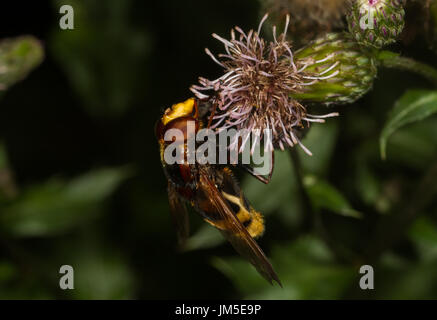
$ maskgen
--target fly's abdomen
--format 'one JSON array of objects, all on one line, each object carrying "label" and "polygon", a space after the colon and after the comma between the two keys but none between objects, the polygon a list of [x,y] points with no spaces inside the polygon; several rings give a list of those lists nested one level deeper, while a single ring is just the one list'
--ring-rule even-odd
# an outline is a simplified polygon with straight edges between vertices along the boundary
[{"label": "fly's abdomen", "polygon": [[232,204],[233,211],[235,215],[247,230],[251,237],[256,238],[260,237],[264,232],[264,220],[261,214],[253,209],[248,203],[243,194],[240,193],[240,197],[239,197],[222,192],[223,195],[228,202]]}]

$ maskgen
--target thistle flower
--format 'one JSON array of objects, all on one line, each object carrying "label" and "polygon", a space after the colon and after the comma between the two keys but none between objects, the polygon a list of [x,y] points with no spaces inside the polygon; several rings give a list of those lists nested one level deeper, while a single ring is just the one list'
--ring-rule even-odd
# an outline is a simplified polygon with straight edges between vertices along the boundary
[{"label": "thistle flower", "polygon": [[289,31],[291,35],[295,34],[299,36],[299,39],[293,39],[296,41],[307,40],[311,40],[323,33],[331,32],[337,29],[342,29],[344,26],[343,18],[346,14],[347,4],[348,0],[263,0],[263,11],[271,13],[272,21],[279,24],[288,13],[291,17],[291,22],[289,25]]},{"label": "thistle flower", "polygon": [[[309,84],[313,84],[315,80],[319,75],[315,73],[310,76],[302,72],[308,66],[296,61],[291,49],[291,44],[285,39],[289,22],[289,16],[287,16],[284,32],[277,36],[275,27],[273,27],[273,41],[268,42],[260,36],[260,30],[268,15],[265,15],[261,21],[257,31],[252,30],[246,33],[237,26],[231,32],[231,39],[227,40],[215,34],[212,36],[224,44],[226,54],[219,54],[217,59],[207,48],[206,53],[219,65],[224,69],[224,75],[214,81],[199,77],[199,85],[192,85],[191,90],[199,99],[213,99],[217,110],[214,114],[212,128],[220,131],[231,128],[249,130],[253,132],[258,130],[262,133],[266,129],[272,129],[272,139],[266,139],[264,149],[269,152],[278,147],[283,150],[287,146],[299,145],[311,156],[311,152],[299,141],[299,131],[311,122],[324,122],[324,118],[339,115],[335,113],[319,116],[308,114],[306,108],[295,99],[289,97],[293,93],[302,92],[302,88]],[[230,146],[237,147],[239,141],[235,139]],[[247,139],[240,145],[240,152],[244,149]],[[204,93],[211,90],[215,91],[211,96]],[[252,144],[253,151],[256,144]]]},{"label": "thistle flower", "polygon": [[347,17],[349,30],[360,44],[373,47],[380,48],[396,41],[400,35],[404,27],[404,21],[405,13],[403,0],[353,0],[349,13]]}]

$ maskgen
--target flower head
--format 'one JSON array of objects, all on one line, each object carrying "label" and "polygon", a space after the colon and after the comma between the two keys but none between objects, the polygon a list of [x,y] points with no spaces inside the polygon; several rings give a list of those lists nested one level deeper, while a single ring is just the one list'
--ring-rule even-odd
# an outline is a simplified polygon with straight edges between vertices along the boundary
[{"label": "flower head", "polygon": [[[206,53],[224,69],[224,75],[214,81],[199,77],[200,85],[195,85],[190,88],[199,99],[213,99],[217,110],[214,115],[212,128],[224,130],[229,128],[255,130],[271,129],[273,135],[271,141],[265,141],[265,149],[270,151],[277,147],[283,149],[287,146],[301,145],[307,153],[311,153],[300,143],[298,131],[303,128],[305,123],[314,122],[324,122],[323,117],[337,115],[315,116],[309,115],[305,107],[296,100],[289,96],[293,93],[301,92],[303,87],[310,81],[308,76],[302,72],[305,67],[295,59],[291,49],[291,45],[286,38],[289,21],[289,16],[287,16],[284,32],[277,36],[275,27],[273,27],[273,41],[268,42],[260,36],[260,30],[268,15],[265,15],[260,24],[257,31],[252,30],[246,33],[237,26],[231,32],[231,39],[227,40],[215,34],[212,36],[224,44],[226,53],[219,54],[217,59],[207,48]],[[210,96],[204,93],[212,89],[215,93]],[[245,146],[244,140],[240,150]]]}]

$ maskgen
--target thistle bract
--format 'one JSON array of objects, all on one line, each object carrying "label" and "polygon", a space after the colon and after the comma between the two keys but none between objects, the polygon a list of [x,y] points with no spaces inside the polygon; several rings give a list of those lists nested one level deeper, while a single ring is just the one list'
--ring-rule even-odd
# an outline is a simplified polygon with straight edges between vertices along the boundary
[{"label": "thistle bract", "polygon": [[348,33],[330,33],[310,43],[306,46],[295,53],[296,64],[300,67],[300,73],[307,82],[302,85],[300,92],[291,93],[292,97],[300,101],[310,101],[328,104],[333,103],[351,103],[355,101],[371,89],[377,71],[375,59],[356,43]]},{"label": "thistle bract", "polygon": [[349,13],[347,16],[349,30],[357,41],[362,45],[380,48],[396,41],[400,35],[404,27],[404,19],[405,13],[403,0],[353,0],[351,6]]}]

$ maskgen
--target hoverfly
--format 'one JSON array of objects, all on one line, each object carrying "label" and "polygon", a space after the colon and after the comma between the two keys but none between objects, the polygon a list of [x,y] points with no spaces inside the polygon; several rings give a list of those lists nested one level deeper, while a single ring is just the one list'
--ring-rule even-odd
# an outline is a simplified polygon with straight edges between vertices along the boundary
[{"label": "hoverfly", "polygon": [[209,111],[208,102],[191,98],[186,101],[172,106],[166,110],[162,118],[157,122],[156,133],[160,146],[161,162],[168,181],[168,195],[171,211],[177,230],[179,241],[183,243],[189,233],[188,217],[186,204],[190,204],[206,222],[218,229],[237,251],[241,255],[249,261],[263,277],[267,279],[271,284],[273,280],[281,284],[273,268],[255,239],[264,233],[264,221],[262,215],[252,208],[239,186],[229,166],[196,163],[191,165],[186,161],[182,163],[167,164],[164,158],[165,148],[173,141],[164,141],[165,133],[171,129],[180,129],[185,134],[179,144],[186,156],[188,135],[187,123],[191,121],[195,126],[195,132],[204,127],[209,125],[206,115]]}]

